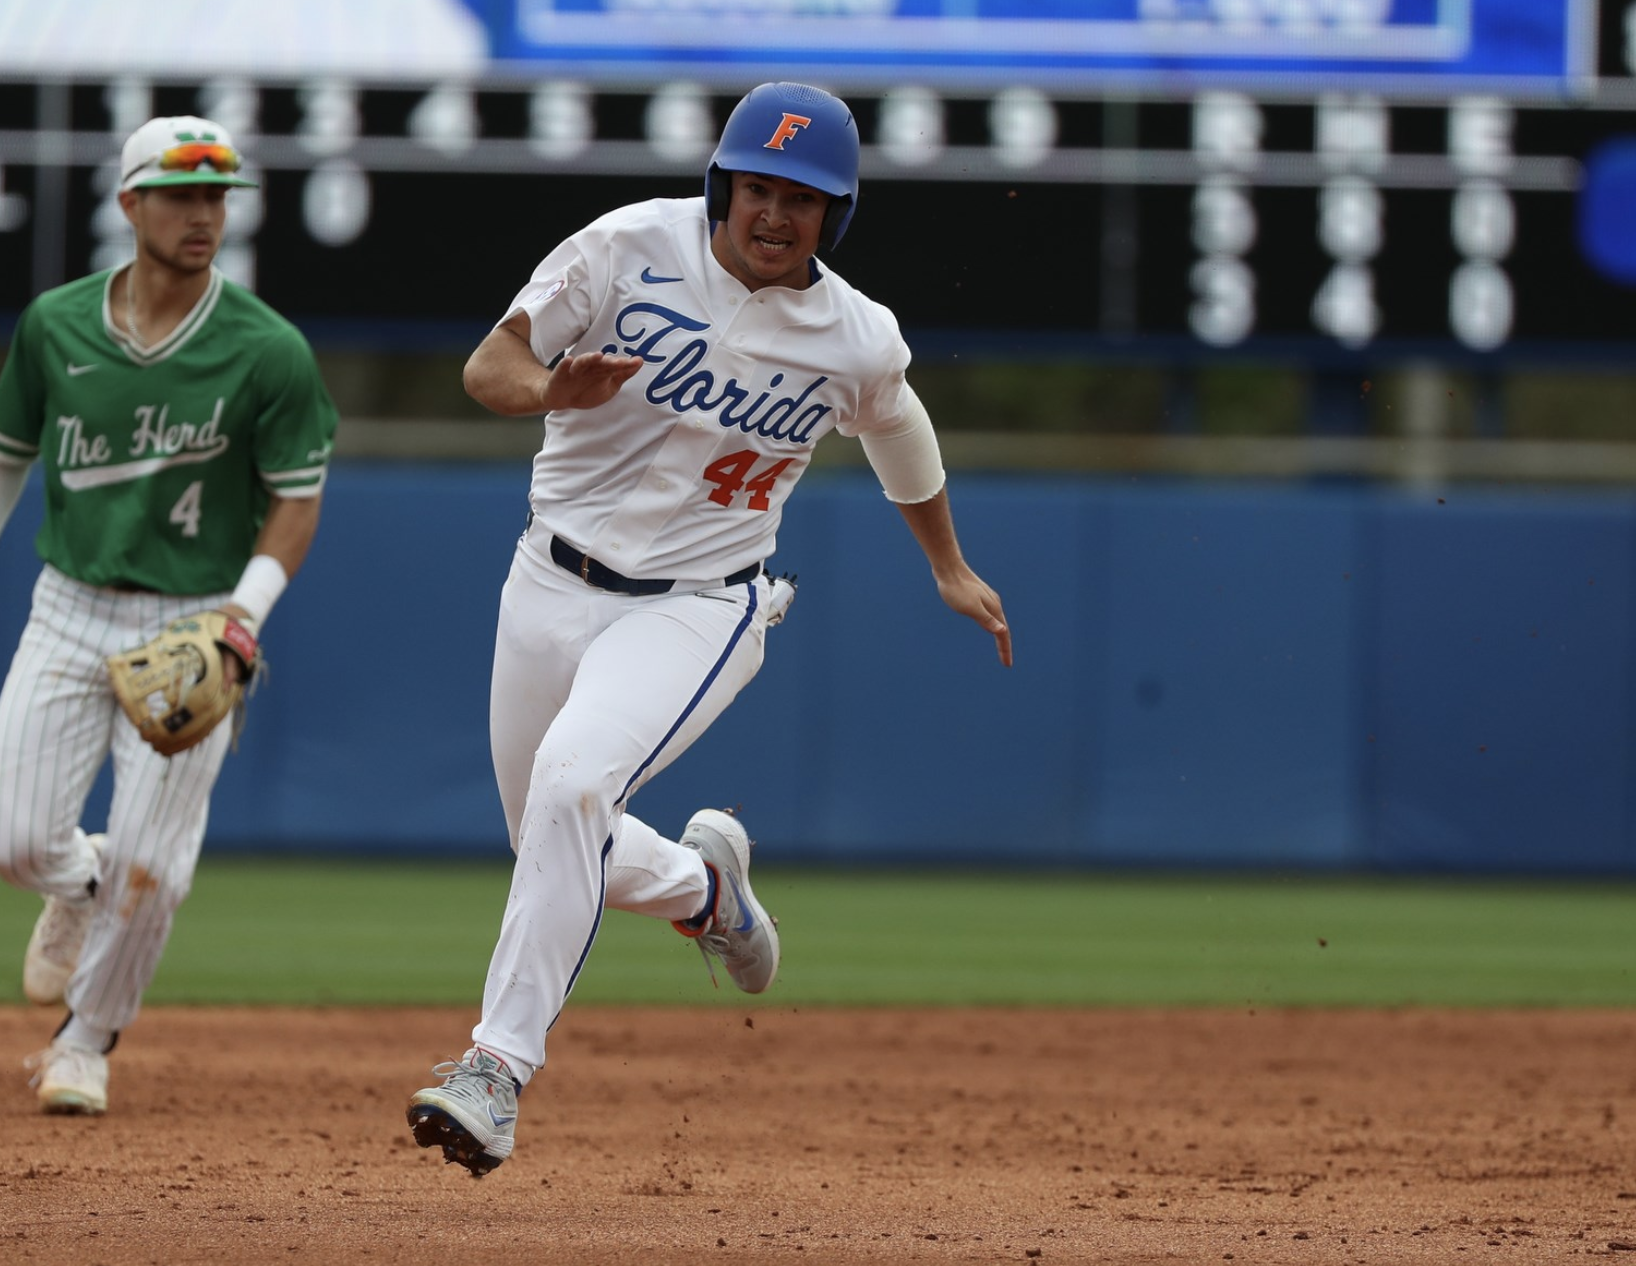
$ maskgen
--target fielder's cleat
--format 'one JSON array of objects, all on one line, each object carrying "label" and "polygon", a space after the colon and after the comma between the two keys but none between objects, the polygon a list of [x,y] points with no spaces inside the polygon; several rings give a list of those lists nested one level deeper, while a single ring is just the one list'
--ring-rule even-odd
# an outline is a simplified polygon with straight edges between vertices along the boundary
[{"label": "fielder's cleat", "polygon": [[29,1084],[35,1088],[43,1111],[52,1114],[83,1115],[101,1115],[107,1108],[108,1063],[105,1054],[58,1040],[46,1049],[25,1059],[25,1067],[35,1070]]},{"label": "fielder's cleat", "polygon": [[[77,966],[94,910],[94,897],[86,895],[72,898],[56,896],[46,898],[44,908],[37,920],[25,952],[23,984],[25,994],[31,1002],[45,1007],[63,1002],[67,984]],[[99,855],[106,844],[106,835],[93,833],[86,840]]]},{"label": "fielder's cleat", "polygon": [[459,1163],[479,1179],[502,1163],[513,1151],[519,1086],[505,1063],[481,1048],[472,1048],[460,1062],[447,1061],[434,1066],[433,1073],[443,1079],[441,1086],[418,1091],[411,1099],[407,1117],[418,1146],[425,1147],[441,1146],[446,1163]]},{"label": "fielder's cleat", "polygon": [[677,931],[696,940],[715,981],[711,955],[719,959],[736,985],[747,993],[759,993],[771,986],[779,965],[779,939],[776,922],[757,901],[747,880],[752,844],[740,822],[729,813],[707,809],[693,815],[679,843],[701,853],[708,869],[716,876],[714,907],[691,920],[672,922]]}]

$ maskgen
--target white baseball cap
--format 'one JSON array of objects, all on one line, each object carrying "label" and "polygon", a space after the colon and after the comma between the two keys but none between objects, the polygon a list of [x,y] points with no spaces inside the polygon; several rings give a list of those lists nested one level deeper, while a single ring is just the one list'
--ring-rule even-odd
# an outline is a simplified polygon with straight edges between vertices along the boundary
[{"label": "white baseball cap", "polygon": [[213,184],[237,187],[255,187],[255,183],[237,175],[243,161],[226,130],[211,121],[195,116],[153,118],[135,131],[123,145],[120,190],[194,184]]}]

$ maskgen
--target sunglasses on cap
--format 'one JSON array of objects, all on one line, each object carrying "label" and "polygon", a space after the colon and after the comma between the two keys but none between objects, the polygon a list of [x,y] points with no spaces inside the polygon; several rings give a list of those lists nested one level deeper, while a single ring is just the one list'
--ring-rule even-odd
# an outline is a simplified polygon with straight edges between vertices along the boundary
[{"label": "sunglasses on cap", "polygon": [[242,164],[241,156],[231,147],[216,143],[190,142],[173,146],[161,152],[158,158],[158,165],[162,171],[183,171],[192,172],[207,164],[217,172],[229,173],[238,171]]}]

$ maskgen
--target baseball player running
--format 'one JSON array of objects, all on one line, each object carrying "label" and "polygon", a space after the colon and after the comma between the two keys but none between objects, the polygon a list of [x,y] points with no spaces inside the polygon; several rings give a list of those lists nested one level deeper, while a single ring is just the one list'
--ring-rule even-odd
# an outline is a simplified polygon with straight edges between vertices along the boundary
[{"label": "baseball player running", "polygon": [[545,1042],[589,953],[605,907],[671,920],[748,993],[768,989],[779,967],[779,932],[749,885],[750,838],[735,816],[706,808],[673,841],[626,810],[632,795],[696,741],[760,668],[766,627],[780,617],[791,591],[765,574],[784,503],[828,431],[859,437],[888,497],[899,506],[949,607],[979,622],[1009,666],[1012,642],[998,595],[965,563],[953,528],[937,441],[927,414],[904,379],[910,355],[893,316],[814,259],[843,238],[858,201],[859,136],[848,106],[824,90],[772,82],[751,90],[732,111],[707,169],[705,197],[635,203],[600,217],[549,253],[465,366],[465,388],[486,407],[505,416],[545,415],[545,443],[533,463],[529,518],[501,596],[491,689],[491,752],[517,862],[469,1051],[433,1069],[441,1083],[412,1095],[407,1115],[417,1142],[482,1177],[512,1154],[518,1094],[546,1061]]},{"label": "baseball player running", "polygon": [[[108,1053],[136,1016],[201,853],[210,793],[229,747],[232,726],[217,726],[192,748],[166,758],[147,745],[116,703],[105,660],[151,638],[172,621],[216,607],[236,620],[234,636],[247,649],[312,542],[337,415],[309,347],[296,328],[215,270],[230,188],[250,186],[227,131],[204,118],[174,117],[147,121],[123,145],[118,201],[135,234],[134,262],[42,293],[22,314],[0,380],[0,530],[14,509],[33,460],[44,470],[45,512],[36,543],[43,562],[25,631],[0,691],[0,876],[47,899],[25,954],[24,987],[35,1004],[68,1006],[50,1046],[30,1060],[39,1101],[47,1112],[97,1114],[107,1109]],[[111,754],[115,782],[106,833],[88,835],[80,823],[93,778]]]}]

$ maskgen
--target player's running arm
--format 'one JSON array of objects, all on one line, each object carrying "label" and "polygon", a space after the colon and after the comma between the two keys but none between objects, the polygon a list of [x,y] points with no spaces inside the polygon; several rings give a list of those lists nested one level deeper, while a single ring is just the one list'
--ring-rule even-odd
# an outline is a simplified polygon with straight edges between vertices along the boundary
[{"label": "player's running arm", "polygon": [[925,408],[906,383],[902,392],[901,416],[887,425],[862,432],[860,437],[866,456],[880,480],[888,498],[895,503],[930,564],[941,597],[952,609],[973,619],[994,637],[1000,661],[1008,668],[1013,662],[1010,632],[998,594],[967,565],[959,545],[948,500],[945,474],[935,433]]},{"label": "player's running arm", "polygon": [[316,533],[320,516],[321,496],[289,497],[272,495],[268,512],[255,544],[253,554],[270,556],[279,563],[287,578],[292,578],[303,563]]},{"label": "player's running arm", "polygon": [[898,508],[929,562],[941,596],[951,609],[970,617],[994,636],[999,660],[1008,668],[1013,662],[1011,635],[998,594],[973,571],[964,559],[959,546],[945,487],[928,500],[915,503],[899,503]]},{"label": "player's running arm", "polygon": [[5,525],[23,492],[29,468],[28,464],[0,460],[0,532],[3,532]]},{"label": "player's running arm", "polygon": [[473,352],[463,371],[463,384],[468,395],[498,415],[516,418],[561,410],[589,408],[605,403],[644,365],[641,357],[608,355],[599,351],[561,357],[551,369],[540,362],[530,343],[531,325],[528,313],[518,311],[490,332]]},{"label": "player's running arm", "polygon": [[[267,514],[256,540],[250,560],[230,599],[220,609],[246,625],[257,636],[271,608],[302,564],[315,536],[319,520],[321,497],[282,497],[275,494],[271,497]],[[228,673],[237,679],[238,667],[232,656],[227,656]]]}]

